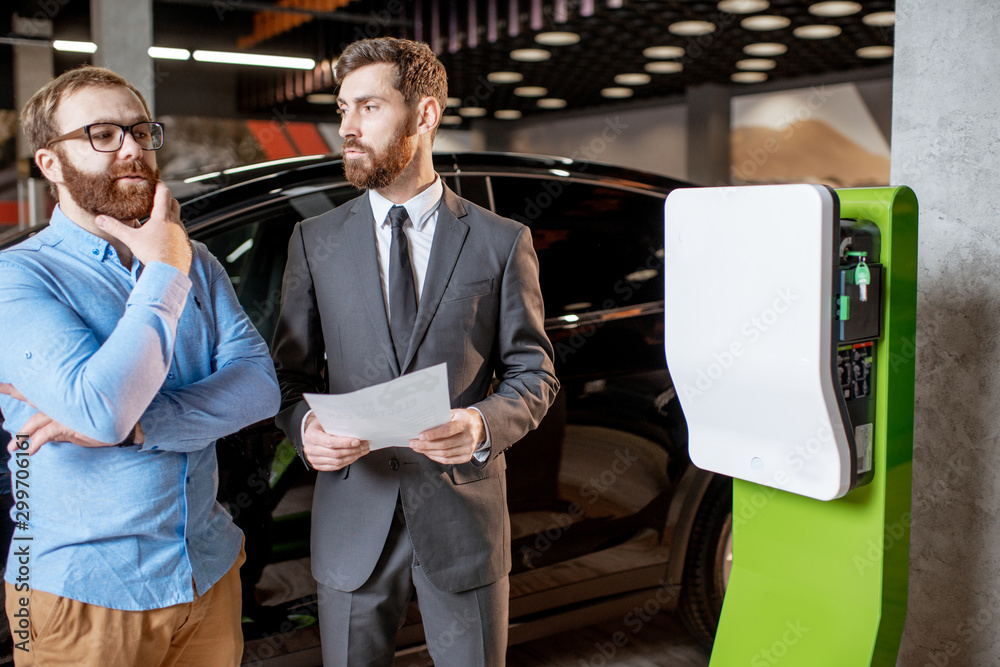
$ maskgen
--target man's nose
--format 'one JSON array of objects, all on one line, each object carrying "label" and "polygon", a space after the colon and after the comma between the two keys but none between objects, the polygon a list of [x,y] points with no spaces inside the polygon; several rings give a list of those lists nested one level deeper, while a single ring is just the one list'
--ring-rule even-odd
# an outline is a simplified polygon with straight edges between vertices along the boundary
[{"label": "man's nose", "polygon": [[142,155],[143,151],[141,147],[135,139],[131,132],[132,131],[125,131],[124,134],[122,144],[118,151],[119,157],[123,159],[137,159]]},{"label": "man's nose", "polygon": [[349,111],[345,111],[341,116],[341,120],[339,130],[339,135],[344,138],[358,135],[356,119],[356,115]]}]

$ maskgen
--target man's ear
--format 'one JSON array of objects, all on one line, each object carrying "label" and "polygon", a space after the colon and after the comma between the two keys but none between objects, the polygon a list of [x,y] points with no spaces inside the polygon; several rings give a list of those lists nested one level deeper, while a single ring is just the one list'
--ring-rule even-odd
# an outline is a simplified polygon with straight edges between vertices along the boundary
[{"label": "man's ear", "polygon": [[52,149],[46,148],[39,148],[35,154],[35,162],[42,174],[50,183],[61,184],[63,181],[60,157]]},{"label": "man's ear", "polygon": [[424,97],[417,104],[418,116],[417,135],[432,133],[438,126],[440,122],[442,114],[442,110],[439,101],[433,97]]}]

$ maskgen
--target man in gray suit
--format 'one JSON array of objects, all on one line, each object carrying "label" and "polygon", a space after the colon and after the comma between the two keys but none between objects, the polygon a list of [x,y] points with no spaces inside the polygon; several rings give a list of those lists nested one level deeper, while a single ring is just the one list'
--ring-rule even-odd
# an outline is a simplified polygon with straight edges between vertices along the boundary
[{"label": "man in gray suit", "polygon": [[[336,65],[345,173],[351,183],[368,192],[332,211],[297,224],[290,241],[280,315],[272,347],[283,395],[283,409],[276,419],[309,466],[318,470],[312,517],[312,572],[318,583],[324,665],[392,665],[396,632],[416,591],[429,651],[438,666],[504,665],[511,561],[504,450],[538,425],[557,394],[551,346],[545,334],[537,261],[528,229],[457,197],[433,170],[430,150],[448,96],[445,69],[425,44],[382,37],[351,44]],[[304,392],[344,393],[369,386],[447,361],[452,420],[395,446],[371,451],[365,441],[325,432],[300,395]]]}]

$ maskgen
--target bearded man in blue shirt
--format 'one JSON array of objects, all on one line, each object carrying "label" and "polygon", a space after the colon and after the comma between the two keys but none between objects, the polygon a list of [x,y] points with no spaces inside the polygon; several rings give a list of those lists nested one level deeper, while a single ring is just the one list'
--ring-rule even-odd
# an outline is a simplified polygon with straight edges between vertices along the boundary
[{"label": "bearded man in blue shirt", "polygon": [[189,241],[179,217],[179,206],[157,175],[155,155],[164,138],[139,91],[111,70],[85,66],[62,75],[38,91],[22,110],[21,121],[40,169],[60,201],[46,229],[0,255],[0,403],[6,429],[19,437],[10,445],[17,525],[5,575],[6,605],[15,640],[15,665],[240,665],[242,650],[239,568],[244,559],[241,532],[215,498],[218,475],[215,440],[277,412],[280,396],[267,347],[243,312],[224,269],[202,244]]}]

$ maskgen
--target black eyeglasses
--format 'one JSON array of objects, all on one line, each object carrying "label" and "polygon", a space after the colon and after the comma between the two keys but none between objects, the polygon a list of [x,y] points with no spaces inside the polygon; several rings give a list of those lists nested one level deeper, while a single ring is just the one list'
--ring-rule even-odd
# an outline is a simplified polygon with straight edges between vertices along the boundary
[{"label": "black eyeglasses", "polygon": [[162,147],[164,136],[163,124],[156,122],[144,121],[127,126],[110,123],[99,123],[86,125],[79,129],[60,136],[48,142],[47,147],[64,140],[86,136],[94,150],[100,152],[117,152],[123,144],[125,132],[129,132],[143,151],[155,151]]}]

